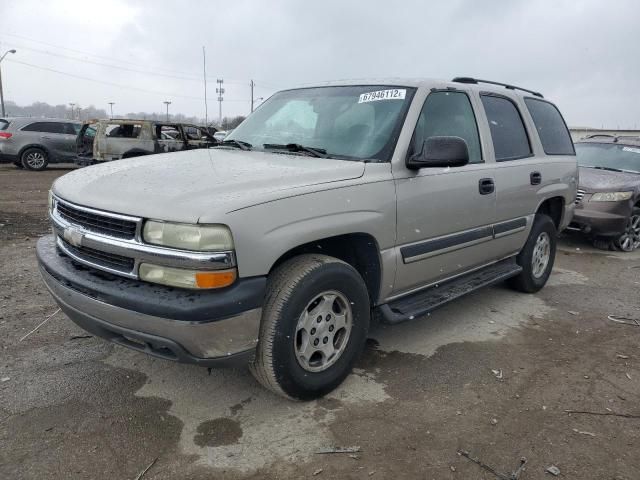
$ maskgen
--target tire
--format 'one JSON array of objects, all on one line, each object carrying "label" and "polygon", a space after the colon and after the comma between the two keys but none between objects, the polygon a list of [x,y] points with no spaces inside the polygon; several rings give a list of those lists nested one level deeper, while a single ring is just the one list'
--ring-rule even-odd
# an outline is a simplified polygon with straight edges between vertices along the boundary
[{"label": "tire", "polygon": [[19,169],[23,169],[24,168],[20,160],[16,161],[12,163]]},{"label": "tire", "polygon": [[[270,275],[263,309],[260,336],[255,360],[249,367],[254,376],[263,386],[281,396],[297,400],[309,400],[321,397],[335,389],[351,371],[353,365],[361,353],[365,343],[370,323],[370,307],[368,291],[361,276],[352,266],[338,259],[323,255],[307,254],[290,259],[281,265]],[[336,352],[333,357],[324,354],[319,349]]]},{"label": "tire", "polygon": [[48,156],[47,152],[40,148],[35,147],[31,148],[28,148],[22,153],[21,158],[21,162],[24,168],[28,170],[35,171],[42,171],[47,167],[48,163]]},{"label": "tire", "polygon": [[[557,239],[557,229],[552,219],[546,215],[540,214],[535,214],[534,221],[529,236],[525,245],[516,258],[517,263],[521,266],[523,270],[518,276],[511,278],[508,282],[510,286],[516,290],[526,293],[534,293],[540,290],[546,283],[551,273],[555,258]],[[547,254],[537,255],[539,247]],[[546,258],[546,262],[541,262],[541,258]]]},{"label": "tire", "polygon": [[625,232],[619,237],[614,240],[613,244],[617,250],[628,252],[632,252],[640,248],[640,208],[634,207],[628,221]]}]

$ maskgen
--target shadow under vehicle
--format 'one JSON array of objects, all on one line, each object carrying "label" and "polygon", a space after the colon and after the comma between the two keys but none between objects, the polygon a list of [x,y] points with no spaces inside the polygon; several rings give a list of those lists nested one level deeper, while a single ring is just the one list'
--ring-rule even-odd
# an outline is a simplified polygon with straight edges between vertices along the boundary
[{"label": "shadow under vehicle", "polygon": [[205,128],[190,124],[128,119],[111,119],[109,120],[93,120],[83,124],[76,140],[77,164],[83,166],[109,161],[161,153],[166,153],[190,149],[206,148],[219,142]]}]

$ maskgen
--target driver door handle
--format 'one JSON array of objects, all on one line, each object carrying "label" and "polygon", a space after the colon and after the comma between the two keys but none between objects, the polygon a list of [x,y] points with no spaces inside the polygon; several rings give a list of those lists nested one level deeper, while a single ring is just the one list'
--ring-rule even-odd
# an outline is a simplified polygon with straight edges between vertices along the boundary
[{"label": "driver door handle", "polygon": [[495,190],[495,184],[493,179],[491,178],[483,178],[479,180],[479,193],[482,195],[487,195],[493,193]]}]

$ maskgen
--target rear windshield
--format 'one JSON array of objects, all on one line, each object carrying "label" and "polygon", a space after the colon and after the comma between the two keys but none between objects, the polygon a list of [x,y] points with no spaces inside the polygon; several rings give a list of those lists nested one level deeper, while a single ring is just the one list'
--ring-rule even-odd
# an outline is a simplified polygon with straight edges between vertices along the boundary
[{"label": "rear windshield", "polygon": [[0,130],[4,130],[8,128],[9,124],[9,121],[4,119],[0,119]]},{"label": "rear windshield", "polygon": [[576,143],[575,146],[578,164],[583,167],[600,168],[638,173],[640,173],[640,146],[632,146],[613,143]]}]

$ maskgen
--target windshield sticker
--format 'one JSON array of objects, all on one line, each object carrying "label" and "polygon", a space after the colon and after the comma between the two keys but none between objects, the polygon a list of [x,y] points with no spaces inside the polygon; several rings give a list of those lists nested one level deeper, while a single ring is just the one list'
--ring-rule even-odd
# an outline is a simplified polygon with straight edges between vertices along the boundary
[{"label": "windshield sticker", "polygon": [[364,93],[360,95],[358,103],[365,103],[374,101],[385,100],[401,100],[405,99],[406,93],[406,89],[388,89],[386,90],[382,90],[371,92]]},{"label": "windshield sticker", "polygon": [[640,154],[640,148],[627,147],[623,147],[622,150],[627,152],[631,152],[635,153]]}]

